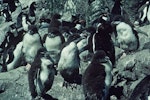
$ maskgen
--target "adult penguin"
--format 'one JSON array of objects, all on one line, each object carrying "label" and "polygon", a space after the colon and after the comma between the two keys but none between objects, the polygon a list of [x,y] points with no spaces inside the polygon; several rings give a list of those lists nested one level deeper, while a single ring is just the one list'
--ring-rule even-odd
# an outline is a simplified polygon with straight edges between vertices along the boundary
[{"label": "adult penguin", "polygon": [[150,1],[148,0],[145,1],[145,4],[142,5],[138,10],[138,14],[137,21],[135,21],[135,25],[136,24],[142,25],[146,23],[150,23]]},{"label": "adult penguin", "polygon": [[115,2],[111,11],[111,20],[113,20],[116,15],[123,15],[123,11],[121,1],[123,0],[115,0]]},{"label": "adult penguin", "polygon": [[[29,88],[31,93],[32,98],[35,98],[39,96],[41,99],[41,97],[47,100],[53,100],[51,96],[46,94],[47,91],[51,89],[52,85],[53,85],[54,77],[56,74],[56,69],[54,67],[54,63],[52,59],[49,55],[49,54],[45,48],[40,48],[42,49],[39,49],[33,63],[32,62],[31,67],[28,73]],[[50,98],[45,98],[48,96]]]},{"label": "adult penguin", "polygon": [[23,40],[23,47],[22,51],[23,51],[26,62],[31,63],[33,62],[38,50],[43,46],[42,43],[40,35],[39,35],[37,27],[33,25],[32,24],[29,28],[29,31],[24,35]]},{"label": "adult penguin", "polygon": [[32,25],[33,24],[34,24],[36,20],[35,9],[36,11],[36,2],[32,2],[29,8],[29,19]]},{"label": "adult penguin", "polygon": [[66,43],[66,44],[63,49],[62,49],[60,58],[58,63],[58,67],[57,69],[60,73],[61,75],[64,79],[64,84],[62,84],[68,86],[68,85],[73,83],[80,84],[81,84],[81,75],[79,73],[80,61],[78,48],[76,42],[78,42],[78,36],[74,35],[76,36],[70,36],[68,43]]},{"label": "adult penguin", "polygon": [[109,92],[109,89],[111,85],[112,79],[112,73],[111,75],[112,68],[112,64],[110,60],[109,59],[109,58],[105,52],[106,51],[100,50],[99,50],[94,53],[96,54],[94,54],[90,64],[89,64],[87,68],[83,74],[82,79],[83,91],[85,96],[85,100],[105,100],[109,97],[107,97]]},{"label": "adult penguin", "polygon": [[113,65],[115,64],[115,51],[113,42],[111,38],[111,35],[113,31],[112,27],[110,23],[111,22],[104,21],[106,20],[101,19],[101,23],[98,25],[97,32],[93,35],[92,42],[93,52],[96,52],[98,50],[103,50],[105,51],[107,55],[110,59]]},{"label": "adult penguin", "polygon": [[7,51],[7,55],[6,56],[7,58],[5,60],[5,64],[7,68],[7,72],[8,71],[12,70],[20,66],[25,64],[23,60],[23,54],[22,49],[23,43],[21,42],[19,42],[16,47],[12,48],[14,47],[9,48]]},{"label": "adult penguin", "polygon": [[51,21],[49,27],[48,31],[49,30],[50,31],[54,29],[52,28],[58,28],[59,29],[61,25],[61,22],[59,20],[61,17],[61,15],[57,13],[56,13],[52,16]]}]

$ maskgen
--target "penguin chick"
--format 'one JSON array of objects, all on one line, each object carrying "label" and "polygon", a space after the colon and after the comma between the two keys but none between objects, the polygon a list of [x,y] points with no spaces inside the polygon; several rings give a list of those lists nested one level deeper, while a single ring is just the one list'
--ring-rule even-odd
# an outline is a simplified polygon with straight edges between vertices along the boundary
[{"label": "penguin chick", "polygon": [[45,47],[47,50],[48,52],[49,50],[49,53],[52,53],[50,54],[53,59],[55,62],[56,63],[58,63],[59,58],[62,44],[65,42],[64,38],[57,28],[52,28],[51,32],[50,30],[48,34],[44,36],[45,43]]},{"label": "penguin chick", "polygon": [[31,67],[28,73],[29,88],[31,93],[32,98],[36,98],[38,96],[45,98],[43,97],[45,96],[47,91],[50,90],[53,84],[55,73],[56,75],[56,69],[54,67],[54,63],[52,59],[49,55],[45,48],[41,48],[38,52],[35,58],[33,64],[32,62]]},{"label": "penguin chick", "polygon": [[70,42],[70,44],[69,44],[65,47],[62,49],[60,59],[58,63],[58,67],[57,69],[60,73],[63,78],[64,78],[64,82],[73,83],[81,84],[81,76],[79,74],[80,61],[79,56],[79,52],[77,46],[75,42]]},{"label": "penguin chick", "polygon": [[116,27],[117,35],[117,43],[119,44],[120,48],[121,48],[127,51],[133,51],[138,49],[139,47],[139,38],[136,31],[134,30],[133,29],[130,25],[124,22],[120,22]]},{"label": "penguin chick", "polygon": [[29,32],[26,33],[23,38],[23,51],[26,62],[31,63],[32,63],[37,53],[37,52],[42,46],[41,38],[36,27],[37,26],[30,26],[29,28]]},{"label": "penguin chick", "polygon": [[58,29],[59,28],[52,28],[51,32],[50,30],[49,32],[46,36],[45,34],[44,41],[45,39],[44,43],[45,41],[45,46],[48,52],[49,51],[54,50],[55,49],[60,50],[61,46],[65,41],[64,38]]},{"label": "penguin chick", "polygon": [[83,75],[82,78],[83,91],[85,96],[85,100],[106,100],[108,95],[110,86],[112,81],[112,73],[111,75],[112,68],[112,64],[110,60],[109,61],[109,57],[107,57],[105,52],[102,50],[98,50],[100,51],[96,51],[93,57],[91,62],[88,66]]}]

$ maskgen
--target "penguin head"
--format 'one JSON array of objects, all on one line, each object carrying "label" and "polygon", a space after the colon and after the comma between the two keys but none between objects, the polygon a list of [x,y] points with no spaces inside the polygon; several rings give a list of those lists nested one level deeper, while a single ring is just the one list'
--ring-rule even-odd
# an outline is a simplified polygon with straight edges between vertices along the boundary
[{"label": "penguin head", "polygon": [[[106,21],[106,22],[110,21],[109,10],[108,11],[106,10],[107,11],[103,10],[105,11],[101,13],[99,17],[100,21],[101,22]],[[106,8],[105,7],[105,9],[106,9]],[[108,9],[109,9],[109,8],[108,7]]]},{"label": "penguin head", "polygon": [[92,35],[96,33],[96,29],[95,28],[91,26],[91,27],[86,28],[87,33],[88,32]]},{"label": "penguin head", "polygon": [[35,10],[36,8],[36,2],[32,2],[30,6],[31,9]]},{"label": "penguin head", "polygon": [[99,50],[95,52],[93,57],[92,60],[92,61],[96,61],[96,60],[100,63],[105,63],[110,60],[109,59],[109,58],[106,54],[104,50]]},{"label": "penguin head", "polygon": [[97,31],[99,33],[102,35],[106,36],[107,34],[112,33],[113,30],[111,24],[109,22],[103,21],[103,22],[98,24]]},{"label": "penguin head", "polygon": [[35,16],[36,4],[37,6],[36,2],[32,2],[29,8],[29,15],[33,17]]},{"label": "penguin head", "polygon": [[22,4],[18,1],[20,0],[15,0],[15,4],[17,7],[21,5]]},{"label": "penguin head", "polygon": [[38,33],[38,30],[36,26],[34,25],[29,25],[28,29],[29,27],[29,34],[33,35],[34,34]]},{"label": "penguin head", "polygon": [[57,36],[61,36],[61,34],[58,28],[54,27],[50,28],[49,27],[48,34],[47,36],[50,38],[53,38]]},{"label": "penguin head", "polygon": [[42,47],[44,48],[40,48],[37,53],[37,57],[36,58],[38,57],[47,59],[51,60],[52,64],[54,64],[54,62],[52,58],[51,59],[49,52],[45,49],[47,48]]}]

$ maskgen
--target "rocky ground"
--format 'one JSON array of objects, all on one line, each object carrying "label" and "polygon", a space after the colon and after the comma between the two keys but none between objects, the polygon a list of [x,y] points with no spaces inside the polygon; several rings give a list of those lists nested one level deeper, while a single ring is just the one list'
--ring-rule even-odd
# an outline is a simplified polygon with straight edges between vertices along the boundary
[{"label": "rocky ground", "polygon": [[[140,29],[148,33],[148,37],[144,35],[140,34],[139,33],[140,38],[141,50],[136,51],[128,54],[124,54],[122,49],[116,47],[116,59],[117,57],[116,65],[113,69],[112,74],[113,72],[113,77],[112,88],[110,91],[112,92],[111,95],[112,100],[128,100],[128,98],[132,92],[132,91],[136,86],[146,75],[150,75],[150,29],[150,25],[146,25],[148,26],[141,27]],[[27,75],[27,71],[25,70],[25,66],[23,66],[9,72],[1,73],[0,74],[0,100],[29,100],[31,99],[28,86]],[[58,99],[59,100],[84,100],[84,96],[82,91],[82,87],[81,85],[73,86],[77,88],[67,87],[62,87],[63,82],[63,78],[58,74],[55,78],[52,88],[48,93],[49,94],[53,97]],[[81,66],[80,70],[82,74],[83,73],[89,63],[81,61]],[[115,99],[116,96],[119,99]]]},{"label": "rocky ground", "polygon": [[[140,42],[140,46],[139,50],[132,52],[128,53],[124,53],[124,50],[121,49],[117,47],[115,47],[116,53],[116,64],[114,67],[112,72],[113,76],[112,88],[110,90],[111,100],[128,100],[128,98],[131,94],[133,90],[137,85],[145,76],[150,75],[150,25],[146,25],[142,27],[140,27],[140,29],[148,34],[148,36],[139,33]],[[31,98],[28,85],[27,73],[29,73],[25,70],[25,66],[22,66],[18,68],[8,72],[0,73],[0,100],[31,100]],[[52,88],[48,93],[49,94],[53,97],[59,100],[84,100],[84,97],[81,85],[75,85],[74,83],[74,88],[70,87],[66,88],[67,87],[62,87],[63,82],[63,78],[58,74],[55,78]],[[4,23],[7,25],[2,24],[4,25],[0,25],[0,31],[3,32],[3,33],[0,33],[0,44],[1,42],[5,36],[4,32],[5,34],[9,29],[9,25],[13,24],[11,23]],[[82,75],[88,64],[89,63],[81,61],[81,66],[80,71]],[[29,4],[23,0],[20,0],[23,6],[25,6]],[[31,0],[26,0],[29,1]]]}]

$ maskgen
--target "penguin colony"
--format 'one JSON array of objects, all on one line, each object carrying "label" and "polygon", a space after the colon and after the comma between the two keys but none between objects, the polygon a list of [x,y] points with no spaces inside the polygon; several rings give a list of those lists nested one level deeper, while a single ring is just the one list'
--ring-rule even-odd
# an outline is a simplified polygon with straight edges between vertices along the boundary
[{"label": "penguin colony", "polygon": [[[125,14],[121,4],[121,0],[115,0],[114,5],[111,12],[102,12],[97,19],[93,21],[91,25],[87,27],[85,20],[80,18],[80,15],[72,16],[72,21],[67,21],[61,20],[61,15],[57,13],[50,16],[50,18],[37,18],[36,13],[36,2],[33,2],[30,6],[27,12],[22,11],[18,16],[15,23],[10,26],[10,31],[7,34],[5,39],[0,46],[2,50],[1,51],[2,62],[1,65],[3,66],[2,71],[3,72],[12,70],[22,65],[26,66],[28,64],[32,65],[28,72],[29,90],[31,93],[32,98],[46,98],[47,96],[46,92],[50,90],[53,84],[54,78],[57,73],[61,75],[64,80],[63,86],[71,86],[71,84],[77,84],[83,86],[83,92],[86,100],[109,100],[109,90],[111,86],[112,78],[111,72],[115,64],[115,51],[114,46],[118,46],[128,52],[138,50],[139,46],[139,41],[138,32],[134,28],[130,21],[124,18]],[[8,3],[8,6],[2,10],[1,16],[3,16],[6,22],[12,21],[11,13],[15,11],[18,5],[19,1],[15,0],[3,0],[3,3]],[[144,21],[150,19],[149,15],[150,15],[149,1],[145,1],[143,6],[139,13],[138,20],[139,25],[144,23]],[[84,73],[80,73],[80,62],[83,57],[85,61],[89,61],[89,64],[86,68]],[[44,34],[39,33],[39,29],[45,28],[49,31]],[[112,34],[116,35],[115,36],[115,41],[112,40]],[[89,52],[83,56],[81,53],[85,52],[85,51]],[[13,32],[11,30],[16,30]],[[89,57],[91,59],[86,59]]]}]

